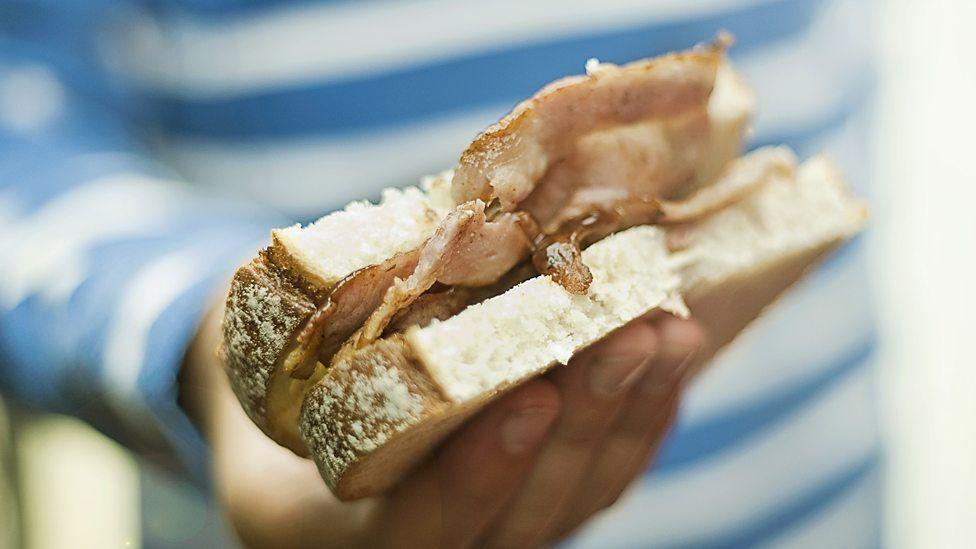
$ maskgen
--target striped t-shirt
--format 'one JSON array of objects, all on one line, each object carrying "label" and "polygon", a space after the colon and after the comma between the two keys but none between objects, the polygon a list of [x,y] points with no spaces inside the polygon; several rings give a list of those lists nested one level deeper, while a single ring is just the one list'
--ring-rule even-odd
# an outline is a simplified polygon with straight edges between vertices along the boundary
[{"label": "striped t-shirt", "polygon": [[[723,28],[737,37],[730,57],[757,91],[759,111],[748,146],[787,143],[804,157],[826,149],[862,196],[868,176],[865,143],[873,78],[866,2],[855,0],[500,0],[491,2],[427,0],[13,0],[0,9],[0,388],[34,407],[77,415],[141,453],[199,473],[206,452],[177,403],[175,380],[185,348],[207,304],[236,264],[253,254],[271,227],[314,218],[355,198],[376,197],[382,187],[412,184],[421,176],[451,166],[472,136],[548,81],[581,71],[587,58],[620,63],[707,41]],[[692,388],[675,430],[654,466],[615,507],[596,519],[568,545],[599,547],[861,547],[878,545],[878,442],[870,364],[875,341],[862,243],[857,239],[839,252],[743,336]]]}]

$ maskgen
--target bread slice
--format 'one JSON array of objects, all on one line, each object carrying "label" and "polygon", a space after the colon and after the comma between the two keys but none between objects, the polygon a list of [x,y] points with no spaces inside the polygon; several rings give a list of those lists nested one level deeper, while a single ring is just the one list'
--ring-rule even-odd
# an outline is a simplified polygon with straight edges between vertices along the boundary
[{"label": "bread slice", "polygon": [[[234,390],[250,418],[270,437],[300,455],[309,455],[298,430],[298,417],[304,393],[325,373],[325,365],[320,364],[310,379],[294,379],[280,371],[297,353],[296,339],[314,313],[324,304],[333,288],[348,275],[416,247],[432,234],[439,222],[455,206],[449,185],[454,172],[448,171],[424,181],[420,188],[387,189],[380,203],[356,202],[305,227],[297,225],[272,231],[272,245],[235,273],[226,303],[223,344],[219,352]],[[698,172],[702,177],[715,175],[738,153],[754,104],[754,96],[741,77],[724,61],[719,65],[707,111],[711,131]]]},{"label": "bread slice", "polygon": [[641,226],[607,237],[584,251],[583,259],[595,277],[587,295],[571,294],[545,276],[530,279],[505,293],[469,307],[454,317],[384,339],[331,367],[305,397],[301,418],[301,434],[325,481],[342,500],[377,494],[393,485],[465,419],[510,388],[567,360],[575,353],[639,316],[658,310],[699,318],[712,333],[711,353],[726,344],[818,258],[862,227],[866,211],[847,196],[839,176],[826,159],[816,157],[799,167],[776,173],[756,193],[702,221],[678,227]]},{"label": "bread slice", "polygon": [[[449,207],[447,180],[443,175],[426,180],[422,188],[386,189],[379,204],[356,202],[306,227],[295,226],[272,231],[272,244],[249,263],[238,269],[231,282],[223,323],[224,340],[219,352],[235,393],[250,418],[270,437],[301,455],[307,453],[297,431],[297,419],[302,395],[309,384],[278,375],[279,367],[289,354],[297,334],[336,284],[351,273],[416,246],[430,235]],[[356,238],[342,238],[348,234],[355,234]]]}]

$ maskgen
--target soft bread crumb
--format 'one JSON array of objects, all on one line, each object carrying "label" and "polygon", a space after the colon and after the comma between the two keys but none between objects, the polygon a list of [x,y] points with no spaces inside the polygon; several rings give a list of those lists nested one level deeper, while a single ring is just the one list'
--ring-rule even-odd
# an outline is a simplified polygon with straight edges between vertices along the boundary
[{"label": "soft bread crumb", "polygon": [[450,184],[453,177],[453,169],[446,170],[436,175],[424,177],[421,181],[421,188],[426,195],[430,207],[434,209],[440,217],[444,217],[457,206],[456,205],[451,195],[450,188]]},{"label": "soft bread crumb", "polygon": [[[849,237],[861,229],[865,219],[865,209],[849,198],[836,171],[824,157],[815,157],[805,162],[792,173],[785,173],[769,181],[762,190],[737,204],[713,215],[697,225],[687,234],[687,248],[674,255],[680,265],[685,291],[704,283],[722,280],[730,274],[779,256],[788,250],[797,251],[818,246],[827,238]],[[743,157],[746,161],[760,152]],[[748,163],[743,161],[743,169],[748,168]]]},{"label": "soft bread crumb", "polygon": [[602,63],[596,58],[589,58],[585,64],[585,71],[588,76],[596,76],[601,72],[618,68],[617,65],[609,63]]},{"label": "soft bread crumb", "polygon": [[[298,225],[273,231],[274,240],[280,250],[288,256],[292,264],[320,287],[327,288],[358,269],[380,263],[395,254],[416,248],[431,234],[443,216],[440,212],[441,204],[431,204],[426,193],[415,187],[409,187],[402,189],[386,189],[378,206],[365,201],[350,203],[345,209],[326,216],[304,228]],[[435,198],[440,202],[442,193],[434,183]],[[355,234],[355,238],[344,238],[344,234]]]},{"label": "soft bread crumb", "polygon": [[460,402],[525,378],[557,362],[565,365],[575,352],[616,328],[656,307],[667,304],[679,312],[686,312],[677,294],[680,281],[673,271],[664,241],[664,232],[657,227],[645,226],[631,229],[606,238],[584,251],[583,259],[593,272],[594,280],[586,295],[571,294],[547,277],[541,276],[522,283],[504,294],[470,307],[451,319],[408,331],[407,338],[428,369],[431,376],[451,399]]}]

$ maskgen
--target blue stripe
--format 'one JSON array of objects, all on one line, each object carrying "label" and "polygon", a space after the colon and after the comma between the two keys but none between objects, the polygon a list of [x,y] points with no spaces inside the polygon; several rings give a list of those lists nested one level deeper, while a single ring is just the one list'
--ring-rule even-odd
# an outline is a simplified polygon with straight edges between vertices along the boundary
[{"label": "blue stripe", "polygon": [[855,258],[860,256],[864,253],[865,243],[865,235],[861,233],[845,243],[827,257],[817,268],[817,272],[828,272],[833,271],[839,268]]},{"label": "blue stripe", "polygon": [[[671,547],[691,547],[705,549],[734,549],[746,547],[753,547],[779,534],[824,510],[861,483],[872,481],[870,474],[876,470],[880,455],[875,453],[825,483],[818,486],[795,501],[778,507],[775,512],[752,524],[747,525],[735,532],[721,534],[717,539],[697,541],[693,543],[675,545]],[[868,529],[872,525],[863,525]]]},{"label": "blue stripe", "polygon": [[[131,281],[132,276],[158,257],[190,245],[203,245],[212,250],[212,262],[203,268],[220,277],[228,276],[245,251],[267,232],[266,225],[256,220],[231,219],[222,214],[217,221],[198,216],[175,219],[172,227],[161,227],[150,236],[117,238],[107,243],[96,243],[84,253],[88,268],[84,280],[66,302],[49,302],[38,296],[30,296],[9,312],[0,308],[0,390],[9,390],[27,403],[60,412],[76,414],[102,395],[99,378],[92,374],[102,362],[107,328],[122,296],[121,290]],[[160,353],[151,348],[150,357],[158,360]],[[44,345],[37,346],[36,341],[45,341]]]},{"label": "blue stripe", "polygon": [[96,143],[89,147],[85,144],[77,145],[64,143],[59,146],[25,148],[25,158],[18,158],[20,162],[0,167],[0,190],[10,186],[23,215],[28,215],[51,200],[70,190],[101,178],[123,174],[137,174],[174,181],[175,176],[169,171],[134,152],[127,151],[95,159],[83,159],[83,155],[114,149],[99,149]]},{"label": "blue stripe", "polygon": [[[144,363],[140,365],[133,363],[132,368],[141,368],[137,383],[139,395],[132,395],[134,405],[146,405],[159,421],[159,425],[175,453],[179,463],[174,463],[198,485],[208,486],[206,446],[196,427],[192,424],[179,404],[177,379],[185,352],[201,320],[212,303],[217,290],[221,290],[232,263],[239,260],[240,242],[216,253],[206,277],[186,290],[163,311],[153,324],[149,332]],[[140,397],[145,402],[139,402],[136,397]]]},{"label": "blue stripe", "polygon": [[556,77],[579,72],[581,60],[596,56],[606,61],[621,62],[680,48],[711,38],[719,29],[728,29],[737,36],[736,56],[801,32],[808,27],[823,2],[819,0],[782,0],[743,8],[698,19],[665,23],[659,22],[579,36],[547,40],[384,73],[233,98],[204,99],[160,98],[159,122],[162,128],[176,134],[225,138],[324,135],[373,130],[499,104],[506,101],[513,104]]},{"label": "blue stripe", "polygon": [[649,476],[667,474],[693,465],[702,460],[745,444],[778,423],[794,415],[842,380],[868,359],[876,347],[876,337],[872,333],[858,346],[815,377],[786,391],[778,392],[767,399],[751,403],[739,409],[711,420],[688,424],[679,424],[665,445]]},{"label": "blue stripe", "polygon": [[112,0],[93,0],[80,6],[67,2],[53,0],[10,3],[6,0],[0,8],[0,70],[27,64],[40,64],[53,71],[74,99],[80,98],[103,109],[123,115],[127,120],[138,118],[147,107],[136,90],[111,67],[105,64],[104,39],[113,29],[131,25],[132,11]]},{"label": "blue stripe", "polygon": [[284,9],[291,9],[312,4],[317,6],[324,5],[350,4],[355,2],[364,3],[368,0],[142,0],[143,4],[149,9],[157,13],[204,17],[208,19],[219,19],[223,22],[229,18],[250,17],[260,16],[272,11],[280,11]]}]

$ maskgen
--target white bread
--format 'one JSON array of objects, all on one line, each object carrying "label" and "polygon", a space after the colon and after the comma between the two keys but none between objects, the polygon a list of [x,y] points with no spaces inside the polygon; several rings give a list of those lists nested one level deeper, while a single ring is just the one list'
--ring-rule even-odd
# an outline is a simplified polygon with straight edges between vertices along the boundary
[{"label": "white bread", "polygon": [[[380,203],[356,202],[305,227],[295,226],[272,231],[272,245],[251,262],[241,267],[233,278],[227,300],[224,322],[224,342],[219,352],[234,390],[250,418],[270,437],[300,455],[309,454],[298,432],[298,416],[303,394],[326,372],[321,364],[309,380],[293,379],[281,372],[282,365],[295,354],[295,338],[338,282],[352,273],[415,247],[431,235],[439,222],[454,206],[450,186],[453,172],[447,171],[424,181],[420,188],[389,189],[384,192]],[[723,61],[719,66],[712,95],[707,103],[711,132],[699,174],[712,178],[738,152],[754,103],[753,95],[740,76]]]},{"label": "white bread", "polygon": [[[268,393],[272,391],[278,368],[288,353],[296,334],[324,300],[333,286],[349,274],[418,244],[428,237],[444,214],[448,198],[444,175],[425,182],[423,190],[413,187],[384,190],[381,203],[356,202],[304,228],[297,226],[272,231],[272,245],[234,273],[227,299],[223,323],[224,341],[219,351],[235,393],[251,419],[269,436],[300,454],[306,453],[295,428],[289,429],[268,420]],[[302,391],[304,384],[289,384],[274,388],[276,392]],[[357,238],[341,238],[346,234],[355,234]],[[300,395],[293,414],[296,419]]]},{"label": "white bread", "polygon": [[[847,196],[839,176],[824,158],[814,158],[800,167],[778,172],[754,194],[698,223],[670,228],[646,226],[626,230],[594,244],[583,253],[584,261],[595,275],[587,295],[572,295],[546,277],[535,277],[498,296],[472,306],[452,318],[382,340],[331,367],[305,397],[300,432],[326,483],[343,499],[361,498],[387,489],[465,419],[506,390],[567,360],[573,354],[633,319],[658,309],[686,315],[685,299],[691,311],[712,333],[710,354],[729,341],[824,253],[862,228],[866,211]],[[740,159],[737,169],[750,169],[750,159],[763,157],[760,152]]]},{"label": "white bread", "polygon": [[[592,67],[599,75],[560,80],[515,109],[523,114],[538,107],[529,127],[512,114],[476,138],[454,170],[427,180],[422,187],[385,191],[380,204],[355,203],[306,227],[295,226],[272,231],[272,245],[235,273],[227,300],[221,355],[233,388],[248,415],[270,437],[300,455],[313,457],[329,487],[343,500],[366,496],[389,488],[459,424],[504,391],[569,359],[573,354],[635,318],[655,311],[696,317],[710,331],[709,355],[730,341],[817,258],[862,227],[865,211],[848,198],[838,175],[824,159],[813,159],[799,168],[788,149],[764,149],[736,159],[755,100],[741,79],[722,59],[723,41],[710,48],[619,67]],[[372,344],[332,355],[380,305],[391,284],[418,271],[420,250],[458,205],[457,196],[489,189],[497,207],[523,207],[531,219],[553,222],[552,231],[579,205],[624,191],[638,206],[655,205],[655,217],[621,223],[660,223],[619,232],[591,245],[581,256],[594,279],[583,295],[571,293],[544,275],[511,287],[500,281],[483,288],[452,288],[459,301],[446,320],[411,326],[408,321]],[[494,152],[506,150],[518,156],[518,135],[532,141],[519,174]],[[628,93],[651,106],[638,117],[626,109]],[[505,280],[519,278],[527,263],[512,270]],[[596,101],[585,91],[592,88],[606,91]],[[692,82],[672,77],[687,73]]]}]

